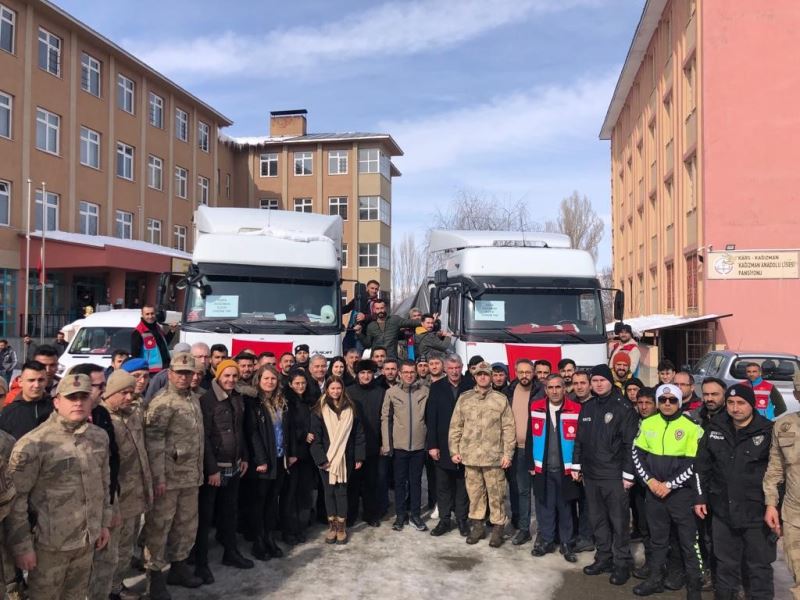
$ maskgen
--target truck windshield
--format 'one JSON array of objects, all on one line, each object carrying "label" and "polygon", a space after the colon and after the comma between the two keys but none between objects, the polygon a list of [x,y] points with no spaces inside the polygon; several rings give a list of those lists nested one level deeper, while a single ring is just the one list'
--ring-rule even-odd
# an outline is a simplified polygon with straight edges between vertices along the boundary
[{"label": "truck windshield", "polygon": [[585,338],[604,334],[602,314],[599,291],[585,290],[524,288],[516,290],[488,290],[474,301],[464,299],[464,325],[467,332],[475,333],[504,331],[516,336],[531,334],[550,334],[561,337],[577,336]]},{"label": "truck windshield", "polygon": [[321,281],[302,279],[293,280],[239,276],[208,275],[202,277],[198,285],[192,285],[187,290],[186,323],[219,320],[223,321],[270,322],[296,322],[312,325],[336,325],[338,312],[337,307],[337,287],[333,281]]}]

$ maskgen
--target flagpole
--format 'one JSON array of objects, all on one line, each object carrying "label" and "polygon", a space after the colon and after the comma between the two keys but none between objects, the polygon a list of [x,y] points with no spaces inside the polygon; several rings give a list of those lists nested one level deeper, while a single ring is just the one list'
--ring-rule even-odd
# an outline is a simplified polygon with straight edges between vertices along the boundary
[{"label": "flagpole", "polygon": [[41,298],[40,337],[40,344],[44,344],[44,331],[45,309],[46,276],[45,263],[45,248],[46,232],[48,224],[47,211],[46,183],[42,181],[42,199],[43,221],[40,255],[41,261],[41,273],[40,277],[41,293]]},{"label": "flagpole", "polygon": [[25,267],[25,296],[24,313],[23,336],[29,334],[29,305],[30,283],[29,279],[30,267],[30,214],[31,204],[32,180],[28,177],[27,184],[26,224],[26,248]]}]

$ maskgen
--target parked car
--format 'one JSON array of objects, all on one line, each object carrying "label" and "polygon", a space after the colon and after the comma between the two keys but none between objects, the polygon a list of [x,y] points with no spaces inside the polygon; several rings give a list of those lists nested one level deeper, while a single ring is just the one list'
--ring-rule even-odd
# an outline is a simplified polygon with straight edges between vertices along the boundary
[{"label": "parked car", "polygon": [[692,370],[695,380],[695,385],[698,395],[702,396],[702,380],[706,377],[717,377],[729,385],[746,380],[746,364],[753,362],[761,365],[764,379],[776,386],[781,393],[787,406],[787,412],[795,412],[800,410],[800,404],[795,398],[793,392],[793,377],[800,369],[800,357],[794,354],[761,352],[740,352],[728,350],[722,350],[711,352],[702,357]]},{"label": "parked car", "polygon": [[[141,313],[139,309],[118,309],[109,311],[99,312],[66,325],[62,329],[69,344],[66,350],[59,358],[58,375],[60,376],[74,365],[86,362],[94,363],[106,367],[110,366],[113,350],[120,349],[130,351],[132,332],[140,321]],[[180,319],[180,312],[168,311],[167,322],[176,324]]]}]

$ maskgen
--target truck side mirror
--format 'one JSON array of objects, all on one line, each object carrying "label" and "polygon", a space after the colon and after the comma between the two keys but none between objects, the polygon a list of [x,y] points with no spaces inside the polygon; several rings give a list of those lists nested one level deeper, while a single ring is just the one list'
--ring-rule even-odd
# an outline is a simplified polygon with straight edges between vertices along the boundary
[{"label": "truck side mirror", "polygon": [[429,305],[431,313],[436,313],[440,312],[441,304],[439,293],[439,289],[436,287],[431,287],[429,291]]},{"label": "truck side mirror", "polygon": [[624,309],[625,301],[624,292],[618,289],[615,293],[613,311],[614,309],[614,320],[619,321],[623,320],[624,314]]},{"label": "truck side mirror", "polygon": [[448,281],[447,269],[439,269],[434,272],[434,284],[438,287],[442,287],[447,285]]}]

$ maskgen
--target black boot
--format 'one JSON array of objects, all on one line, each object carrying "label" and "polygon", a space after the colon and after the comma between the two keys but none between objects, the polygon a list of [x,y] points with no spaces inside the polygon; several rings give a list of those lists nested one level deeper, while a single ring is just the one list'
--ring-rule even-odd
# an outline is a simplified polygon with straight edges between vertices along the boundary
[{"label": "black boot", "polygon": [[460,519],[458,523],[459,534],[463,537],[467,537],[470,531],[469,520],[467,519]]},{"label": "black boot", "polygon": [[449,532],[452,528],[452,524],[449,518],[442,518],[434,528],[431,532],[431,536],[437,537]]},{"label": "black boot", "polygon": [[608,573],[613,570],[613,566],[610,560],[601,562],[596,559],[593,563],[583,568],[584,574],[591,576],[599,575],[604,573]]},{"label": "black boot", "polygon": [[222,564],[240,569],[250,569],[254,567],[254,563],[242,555],[235,546],[225,549],[222,560]]},{"label": "black boot", "polygon": [[203,585],[209,585],[214,583],[215,581],[213,574],[207,564],[205,565],[197,565],[196,564],[194,574],[202,580]]},{"label": "black boot", "polygon": [[185,561],[178,561],[172,563],[167,579],[167,584],[190,588],[196,588],[202,586],[202,581],[199,577],[195,576],[191,569],[186,563]]},{"label": "black boot", "polygon": [[652,577],[638,584],[633,589],[633,593],[638,596],[647,596],[664,592],[663,581],[661,577]]},{"label": "black boot", "polygon": [[700,579],[696,581],[688,580],[687,583],[687,592],[686,596],[687,600],[702,600],[703,579]]},{"label": "black boot", "polygon": [[275,541],[271,532],[270,532],[265,535],[264,541],[265,547],[270,556],[274,558],[281,558],[284,556],[284,552],[282,550]]},{"label": "black boot", "polygon": [[560,546],[560,551],[564,558],[567,562],[574,563],[578,561],[577,557],[570,544],[562,543]]},{"label": "black boot", "polygon": [[264,542],[264,538],[260,536],[257,536],[251,550],[252,555],[258,560],[263,561],[268,561],[271,557],[267,552]]},{"label": "black boot", "polygon": [[620,586],[625,584],[629,580],[630,576],[630,570],[628,566],[614,566],[612,573],[609,579],[609,581],[611,584]]},{"label": "black boot", "polygon": [[632,572],[633,577],[637,579],[644,580],[650,579],[652,571],[648,563],[644,563],[641,567],[635,568]]},{"label": "black boot", "polygon": [[166,586],[166,580],[163,572],[155,570],[148,570],[147,573],[150,584],[149,589],[149,598],[152,600],[171,600],[171,596]]},{"label": "black boot", "polygon": [[534,544],[531,553],[533,556],[540,557],[555,551],[557,546],[554,541],[546,542],[540,539]]}]

